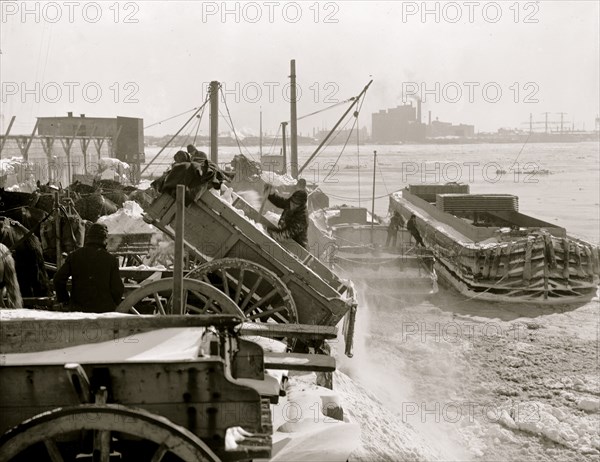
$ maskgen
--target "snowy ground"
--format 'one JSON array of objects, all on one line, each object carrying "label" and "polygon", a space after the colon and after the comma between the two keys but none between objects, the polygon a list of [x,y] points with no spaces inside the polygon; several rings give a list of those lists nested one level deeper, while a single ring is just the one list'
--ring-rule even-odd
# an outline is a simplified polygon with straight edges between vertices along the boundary
[{"label": "snowy ground", "polygon": [[[340,361],[341,369],[368,391],[363,392],[382,402],[382,408],[363,416],[363,454],[357,454],[356,460],[402,460],[497,461],[600,461],[600,368],[598,360],[599,306],[598,298],[581,307],[545,309],[512,305],[496,305],[472,300],[467,302],[461,297],[442,290],[435,297],[418,303],[399,300],[382,294],[363,293],[357,325],[358,334],[355,358]],[[348,408],[360,412],[361,406],[355,400],[359,393],[348,397]],[[379,435],[392,427],[395,432],[392,445]]]}]

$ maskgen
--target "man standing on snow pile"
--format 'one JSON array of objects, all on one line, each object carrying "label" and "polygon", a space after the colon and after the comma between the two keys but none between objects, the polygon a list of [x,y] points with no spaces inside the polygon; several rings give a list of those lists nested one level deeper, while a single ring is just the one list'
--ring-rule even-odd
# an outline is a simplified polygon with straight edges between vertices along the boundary
[{"label": "man standing on snow pile", "polygon": [[268,228],[269,234],[277,240],[281,240],[292,239],[306,249],[308,244],[307,240],[308,220],[308,214],[306,205],[308,196],[306,190],[297,190],[287,199],[271,192],[272,185],[266,183],[264,191],[268,196],[268,200],[277,207],[283,209],[279,222],[277,227],[273,226]]}]

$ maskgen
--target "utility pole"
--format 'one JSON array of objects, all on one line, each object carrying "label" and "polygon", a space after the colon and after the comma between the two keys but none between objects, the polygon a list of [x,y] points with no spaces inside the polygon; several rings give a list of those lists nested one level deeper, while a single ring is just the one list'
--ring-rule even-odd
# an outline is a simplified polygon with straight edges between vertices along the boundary
[{"label": "utility pole", "polygon": [[544,112],[546,113],[541,113],[545,115],[545,133],[548,134],[548,116],[550,113],[548,112]]},{"label": "utility pole", "polygon": [[298,163],[297,140],[297,129],[296,86],[296,69],[294,58],[291,62],[291,76],[290,74],[291,84],[290,129],[291,153],[291,174],[293,178],[298,178]]},{"label": "utility pole", "polygon": [[565,112],[560,112],[556,114],[560,114],[561,118],[560,123],[560,132],[562,135],[563,131],[563,127],[564,115],[565,115],[569,114]]}]

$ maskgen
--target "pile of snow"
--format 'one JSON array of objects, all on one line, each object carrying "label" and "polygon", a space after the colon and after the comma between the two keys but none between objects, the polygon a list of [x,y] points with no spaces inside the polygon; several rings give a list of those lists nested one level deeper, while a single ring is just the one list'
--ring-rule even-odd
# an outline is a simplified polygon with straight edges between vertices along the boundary
[{"label": "pile of snow", "polygon": [[0,186],[4,187],[7,191],[20,192],[34,192],[37,188],[33,173],[35,170],[35,165],[32,163],[24,161],[22,157],[12,157],[5,159],[0,159],[0,177],[5,177],[3,182]]},{"label": "pile of snow", "polygon": [[98,218],[98,222],[104,224],[108,227],[109,235],[122,234],[158,234],[159,232],[156,228],[147,223],[143,219],[143,210],[137,202],[133,201],[124,202],[123,207],[113,214]]},{"label": "pile of snow", "polygon": [[124,183],[128,183],[130,178],[130,168],[129,164],[114,158],[101,158],[99,161],[97,172],[102,179],[115,180]]},{"label": "pile of snow", "polygon": [[159,267],[161,266],[166,268],[174,266],[174,241],[161,233],[152,235],[150,251],[143,260],[144,264],[151,267]]},{"label": "pile of snow", "polygon": [[[600,436],[598,432],[598,420],[590,416],[581,416],[574,414],[568,409],[563,410],[552,405],[537,401],[520,403],[504,413],[499,422],[507,428],[516,429],[538,435],[582,453],[595,453],[600,450]],[[597,400],[590,399],[585,406],[589,404],[592,409],[597,411]]]}]

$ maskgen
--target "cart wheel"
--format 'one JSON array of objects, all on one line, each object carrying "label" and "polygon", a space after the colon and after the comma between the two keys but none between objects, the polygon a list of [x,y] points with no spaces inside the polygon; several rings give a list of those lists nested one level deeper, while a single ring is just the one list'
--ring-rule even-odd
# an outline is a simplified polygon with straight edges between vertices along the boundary
[{"label": "cart wheel", "polygon": [[[141,409],[128,408],[120,405],[102,404],[85,404],[77,406],[61,408],[40,414],[11,429],[0,438],[0,462],[8,462],[23,451],[39,443],[44,444],[50,460],[54,462],[63,460],[60,449],[66,433],[90,430],[97,432],[116,432],[129,435],[156,445],[156,449],[152,448],[153,454],[151,461],[156,462],[161,461],[166,454],[170,453],[187,462],[204,461],[212,462],[220,460],[204,442],[188,430],[171,422],[167,419],[150,413]],[[99,460],[110,460],[111,437],[102,438],[103,443],[94,449]],[[113,436],[119,439],[119,434]]]},{"label": "cart wheel", "polygon": [[[221,291],[204,282],[191,279],[183,279],[183,288],[184,312],[192,314],[232,314],[244,318],[243,313],[235,303]],[[139,288],[130,293],[119,305],[115,311],[120,312],[132,312],[136,314],[142,314],[136,307],[142,304],[151,304],[156,314],[172,314],[172,301],[173,278],[164,278],[150,283]]]},{"label": "cart wheel", "polygon": [[260,265],[246,260],[234,258],[226,258],[212,261],[201,265],[187,274],[186,278],[198,280],[208,283],[217,288],[234,301],[244,315],[244,319],[265,322],[271,319],[278,323],[298,323],[298,316],[296,306],[290,291],[283,282],[276,274]]}]

